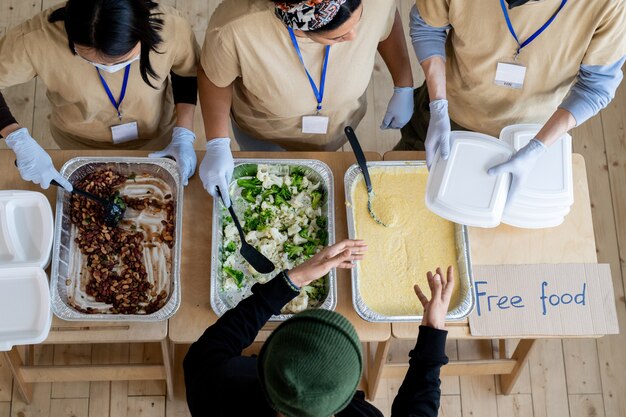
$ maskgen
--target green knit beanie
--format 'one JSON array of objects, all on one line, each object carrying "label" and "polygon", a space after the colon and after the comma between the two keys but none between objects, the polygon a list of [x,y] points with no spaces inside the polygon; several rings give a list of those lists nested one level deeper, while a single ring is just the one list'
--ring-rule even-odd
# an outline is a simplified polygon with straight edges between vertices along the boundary
[{"label": "green knit beanie", "polygon": [[258,359],[258,371],[261,384],[268,400],[274,409],[288,417],[328,417],[342,410],[350,403],[359,383],[363,366],[360,340],[354,328],[348,320],[339,314],[328,310],[314,309],[297,314],[280,325],[270,336],[263,346]]}]

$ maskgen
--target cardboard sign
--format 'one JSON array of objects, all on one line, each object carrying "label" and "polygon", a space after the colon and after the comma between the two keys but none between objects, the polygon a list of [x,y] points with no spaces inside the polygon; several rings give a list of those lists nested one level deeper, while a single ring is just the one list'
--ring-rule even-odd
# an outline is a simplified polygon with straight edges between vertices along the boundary
[{"label": "cardboard sign", "polygon": [[536,265],[476,266],[473,271],[476,306],[470,317],[470,331],[473,336],[538,336],[542,335],[559,336],[585,336],[615,334],[619,332],[610,267],[606,264],[541,264]]}]

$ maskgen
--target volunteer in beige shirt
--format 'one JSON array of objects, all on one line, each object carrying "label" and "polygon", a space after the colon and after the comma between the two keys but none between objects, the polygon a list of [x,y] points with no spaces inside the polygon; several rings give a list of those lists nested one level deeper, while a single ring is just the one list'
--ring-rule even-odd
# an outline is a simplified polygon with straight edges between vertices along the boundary
[{"label": "volunteer in beige shirt", "polygon": [[[52,136],[62,149],[160,149],[166,146],[164,150],[150,155],[154,157],[173,157],[177,161],[185,184],[195,170],[196,160],[194,150],[193,116],[197,98],[197,64],[199,48],[189,24],[176,10],[143,0],[70,0],[65,4],[51,8],[10,30],[0,41],[0,89],[26,82],[37,76],[47,88],[47,95],[52,107],[50,125]],[[47,154],[11,114],[4,100],[0,96],[0,133],[16,154],[18,167],[23,178],[39,184],[46,189],[54,179],[70,191],[72,186],[59,175]]]},{"label": "volunteer in beige shirt", "polygon": [[449,136],[451,128],[478,131],[497,137],[504,126],[519,123],[543,123],[543,127],[533,140],[507,162],[489,170],[490,175],[509,171],[513,176],[509,198],[514,197],[540,156],[566,132],[596,114],[611,101],[622,78],[621,70],[626,54],[626,5],[624,0],[470,0],[418,0],[411,13],[411,36],[415,50],[426,76],[426,83],[415,91],[415,115],[403,130],[403,136],[396,149],[426,149],[428,165],[432,162],[438,149],[445,160],[450,149]]},{"label": "volunteer in beige shirt", "polygon": [[[225,0],[216,10],[210,21],[200,61],[199,76],[200,98],[208,142],[206,155],[200,167],[200,175],[209,194],[216,196],[216,185],[225,190],[232,174],[233,164],[230,150],[229,123],[231,117],[236,139],[242,150],[337,150],[346,140],[343,130],[348,124],[356,128],[366,112],[366,92],[374,67],[376,51],[380,52],[393,78],[395,89],[381,128],[400,128],[410,119],[412,112],[412,75],[400,19],[394,0],[320,0],[279,2],[264,0]],[[231,204],[225,195],[226,205]]]}]

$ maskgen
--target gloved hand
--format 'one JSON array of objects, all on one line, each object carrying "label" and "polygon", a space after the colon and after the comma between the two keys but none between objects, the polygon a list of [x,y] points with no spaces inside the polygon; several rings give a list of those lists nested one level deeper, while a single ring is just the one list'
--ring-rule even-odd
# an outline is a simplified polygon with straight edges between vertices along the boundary
[{"label": "gloved hand", "polygon": [[451,127],[448,112],[448,101],[444,99],[431,101],[429,105],[430,111],[430,120],[425,143],[427,166],[429,170],[435,158],[437,149],[439,149],[441,156],[444,160],[448,159],[450,151],[450,137]]},{"label": "gloved hand", "polygon": [[21,128],[6,136],[6,144],[13,150],[16,155],[16,162],[21,176],[24,180],[33,182],[40,185],[44,189],[48,189],[53,179],[66,190],[71,193],[73,186],[56,170],[49,155],[30,135],[26,128]]},{"label": "gloved hand", "polygon": [[495,166],[488,170],[488,175],[498,175],[504,172],[512,173],[512,180],[507,199],[507,202],[512,201],[515,197],[531,172],[538,159],[547,151],[547,147],[543,143],[536,139],[532,139],[529,143],[513,155],[508,161]]},{"label": "gloved hand", "polygon": [[399,129],[406,125],[410,120],[413,114],[414,105],[413,92],[413,87],[394,87],[394,93],[388,105],[387,110],[380,128],[383,129]]},{"label": "gloved hand", "polygon": [[176,160],[184,186],[188,185],[188,181],[195,171],[197,163],[197,158],[194,149],[193,144],[195,140],[195,134],[191,131],[182,127],[174,127],[172,135],[172,140],[166,148],[161,151],[148,154],[150,158],[156,158],[171,157]]},{"label": "gloved hand", "polygon": [[231,203],[228,191],[228,184],[231,182],[234,168],[234,162],[230,147],[230,138],[217,138],[209,141],[206,145],[206,153],[201,163],[199,174],[205,188],[214,199],[220,199],[216,187],[219,187],[226,207],[230,207]]}]

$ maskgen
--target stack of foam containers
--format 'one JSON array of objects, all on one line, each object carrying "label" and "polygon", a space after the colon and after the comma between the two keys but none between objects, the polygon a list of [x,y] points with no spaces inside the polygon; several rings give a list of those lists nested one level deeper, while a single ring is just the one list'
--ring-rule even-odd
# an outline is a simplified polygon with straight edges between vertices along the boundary
[{"label": "stack of foam containers", "polygon": [[555,143],[536,163],[531,174],[515,198],[506,200],[512,176],[506,172],[494,177],[487,174],[488,168],[506,161],[533,138],[540,129],[540,124],[511,125],[502,130],[500,140],[487,135],[471,132],[452,132],[450,156],[446,162],[437,154],[430,171],[426,193],[426,204],[429,209],[440,216],[454,222],[470,226],[489,228],[498,226],[502,222],[519,228],[540,228],[555,227],[561,224],[568,213],[573,202],[572,158],[571,153],[572,146],[571,137],[566,134]]},{"label": "stack of foam containers", "polygon": [[53,236],[53,220],[51,207],[47,199],[43,194],[35,192],[0,190],[0,351],[9,351],[14,346],[41,343],[47,338],[50,329],[52,316],[48,278],[44,270],[49,265]]}]

